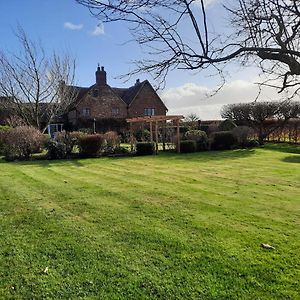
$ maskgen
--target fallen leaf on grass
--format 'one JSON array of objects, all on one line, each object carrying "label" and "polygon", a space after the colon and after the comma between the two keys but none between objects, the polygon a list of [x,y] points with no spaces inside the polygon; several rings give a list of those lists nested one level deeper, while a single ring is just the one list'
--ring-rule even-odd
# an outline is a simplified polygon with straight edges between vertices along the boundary
[{"label": "fallen leaf on grass", "polygon": [[274,247],[268,244],[266,244],[262,243],[261,246],[263,248],[271,250],[276,248],[274,248]]}]

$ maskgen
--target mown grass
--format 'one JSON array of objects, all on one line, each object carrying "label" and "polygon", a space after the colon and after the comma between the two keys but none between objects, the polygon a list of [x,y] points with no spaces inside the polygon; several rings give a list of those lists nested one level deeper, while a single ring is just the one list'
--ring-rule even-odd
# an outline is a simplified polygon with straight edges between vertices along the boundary
[{"label": "mown grass", "polygon": [[[300,147],[283,145],[271,145],[261,149],[202,153],[181,155],[175,154],[162,154],[150,157],[112,158],[60,161],[42,161],[9,163],[0,161],[0,215],[1,219],[0,238],[0,299],[233,299],[299,299],[300,289],[300,192]],[[271,244],[276,250],[262,249],[261,243]]]}]

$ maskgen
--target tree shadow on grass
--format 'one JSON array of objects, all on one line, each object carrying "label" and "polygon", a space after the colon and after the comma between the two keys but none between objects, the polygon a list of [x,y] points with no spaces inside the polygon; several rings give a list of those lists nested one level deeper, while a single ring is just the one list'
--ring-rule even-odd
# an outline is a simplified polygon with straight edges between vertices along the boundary
[{"label": "tree shadow on grass", "polygon": [[283,162],[294,163],[300,163],[300,155],[291,155],[293,156],[288,156],[282,159]]},{"label": "tree shadow on grass", "polygon": [[278,143],[274,144],[266,144],[262,147],[265,149],[280,152],[289,153],[300,154],[300,145],[295,144],[281,143]]},{"label": "tree shadow on grass", "polygon": [[42,159],[44,160],[39,159],[37,160],[17,161],[10,162],[6,161],[3,157],[2,160],[0,157],[0,163],[6,163],[10,164],[26,166],[27,165],[38,166],[42,167],[61,166],[77,166],[79,167],[85,165],[79,160],[81,159],[72,159],[54,160],[50,160]]},{"label": "tree shadow on grass", "polygon": [[236,149],[238,150],[234,150],[212,151],[208,151],[200,152],[185,154],[166,154],[170,160],[187,160],[202,161],[202,162],[214,160],[227,160],[246,158],[255,154],[256,153],[255,149]]}]

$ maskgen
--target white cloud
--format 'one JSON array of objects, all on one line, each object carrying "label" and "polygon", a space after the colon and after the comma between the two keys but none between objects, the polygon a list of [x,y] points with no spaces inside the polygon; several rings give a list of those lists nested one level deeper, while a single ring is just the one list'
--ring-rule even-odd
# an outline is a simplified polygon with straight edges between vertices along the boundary
[{"label": "white cloud", "polygon": [[[254,84],[255,81],[236,80],[226,84],[219,92],[212,96],[213,90],[207,87],[193,83],[188,83],[178,87],[169,89],[165,91],[161,94],[161,98],[169,109],[168,114],[178,114],[187,115],[191,113],[196,113],[202,120],[215,119],[220,119],[220,111],[224,104],[247,102],[254,101],[258,94],[258,86]],[[278,94],[275,89],[264,87],[258,100],[261,101],[266,101],[281,100],[282,95]]]},{"label": "white cloud", "polygon": [[91,33],[92,35],[96,36],[103,35],[105,33],[104,30],[104,26],[101,22],[100,25],[99,23]]},{"label": "white cloud", "polygon": [[83,24],[74,24],[70,22],[65,22],[64,24],[64,28],[72,30],[81,30],[83,28]]}]

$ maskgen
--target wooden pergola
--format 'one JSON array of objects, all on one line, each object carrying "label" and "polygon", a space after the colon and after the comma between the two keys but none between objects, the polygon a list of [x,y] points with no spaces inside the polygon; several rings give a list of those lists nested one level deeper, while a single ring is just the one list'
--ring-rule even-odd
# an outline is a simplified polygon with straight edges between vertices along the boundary
[{"label": "wooden pergola", "polygon": [[150,130],[150,134],[151,142],[153,142],[153,124],[154,126],[155,140],[156,150],[156,154],[158,151],[158,133],[159,127],[163,124],[165,125],[167,121],[171,121],[176,124],[173,126],[167,126],[176,128],[176,146],[177,152],[180,152],[180,120],[184,119],[184,116],[180,115],[168,115],[170,116],[162,115],[158,115],[156,116],[152,116],[138,117],[127,119],[126,120],[130,125],[130,136],[131,150],[133,150],[133,124],[136,123],[146,124],[149,123]]}]

